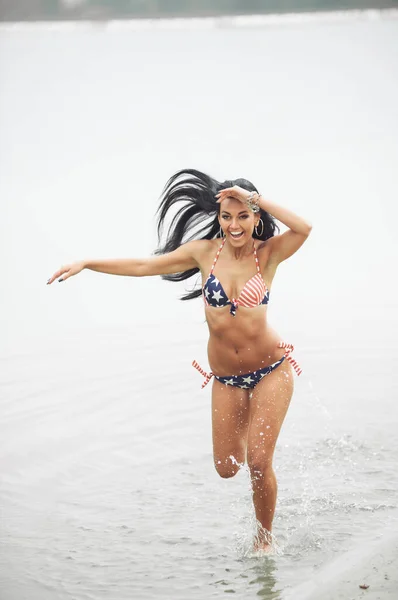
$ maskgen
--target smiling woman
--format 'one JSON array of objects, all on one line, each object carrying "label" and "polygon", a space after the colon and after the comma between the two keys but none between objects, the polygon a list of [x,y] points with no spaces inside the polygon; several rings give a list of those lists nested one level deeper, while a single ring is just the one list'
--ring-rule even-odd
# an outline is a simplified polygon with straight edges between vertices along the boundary
[{"label": "smiling woman", "polygon": [[[183,301],[203,295],[209,333],[208,354],[211,373],[206,373],[194,360],[193,364],[205,377],[203,388],[214,375],[212,395],[213,452],[215,468],[221,477],[233,477],[246,460],[250,469],[258,532],[254,543],[256,551],[267,552],[272,549],[272,525],[276,504],[277,484],[273,467],[274,450],[293,392],[293,369],[300,375],[300,368],[292,357],[293,346],[282,341],[268,323],[266,311],[273,279],[278,265],[301,247],[311,231],[311,225],[302,218],[264,198],[250,182],[244,179],[219,182],[198,170],[182,170],[172,176],[164,188],[158,213],[158,232],[160,241],[171,207],[178,208],[172,217],[164,242],[157,251],[157,256],[146,259],[85,260],[61,267],[47,282],[63,281],[85,269],[126,276],[160,275],[169,281],[181,281],[201,272],[202,285],[183,296]],[[289,228],[283,235],[276,235],[276,218]]]}]

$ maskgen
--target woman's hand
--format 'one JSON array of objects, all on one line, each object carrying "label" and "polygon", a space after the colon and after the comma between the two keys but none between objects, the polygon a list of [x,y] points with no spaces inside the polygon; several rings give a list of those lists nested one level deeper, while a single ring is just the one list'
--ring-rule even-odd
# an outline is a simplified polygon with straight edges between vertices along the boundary
[{"label": "woman's hand", "polygon": [[70,264],[62,266],[59,270],[54,273],[51,278],[47,281],[47,285],[52,283],[56,279],[60,276],[59,282],[64,281],[70,277],[79,273],[85,268],[85,263],[81,261]]},{"label": "woman's hand", "polygon": [[239,186],[235,185],[235,186],[223,189],[217,194],[216,193],[216,198],[218,198],[217,203],[221,203],[225,199],[228,197],[232,197],[236,199],[244,204],[246,204],[248,198],[250,194],[250,192],[244,189]]}]

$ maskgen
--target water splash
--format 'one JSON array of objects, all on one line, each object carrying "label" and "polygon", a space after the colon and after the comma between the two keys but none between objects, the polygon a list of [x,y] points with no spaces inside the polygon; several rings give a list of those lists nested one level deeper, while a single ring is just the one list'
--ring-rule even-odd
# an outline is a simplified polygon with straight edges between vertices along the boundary
[{"label": "water splash", "polygon": [[317,393],[315,392],[314,387],[311,380],[308,379],[307,382],[308,382],[308,386],[310,391],[309,396],[311,400],[311,404],[323,414],[330,421],[332,420],[332,416],[323,403],[321,399]]},{"label": "water splash", "polygon": [[[235,458],[231,454],[230,458],[234,464],[238,465],[241,473],[242,493],[236,495],[229,508],[232,520],[236,525],[234,532],[233,531],[234,541],[231,549],[240,559],[251,558],[258,558],[268,556],[279,556],[283,555],[283,549],[275,535],[264,528],[256,518],[252,497],[252,489],[250,472],[249,467],[245,464],[238,463]],[[262,542],[268,543],[271,548],[264,550],[256,549]]]}]

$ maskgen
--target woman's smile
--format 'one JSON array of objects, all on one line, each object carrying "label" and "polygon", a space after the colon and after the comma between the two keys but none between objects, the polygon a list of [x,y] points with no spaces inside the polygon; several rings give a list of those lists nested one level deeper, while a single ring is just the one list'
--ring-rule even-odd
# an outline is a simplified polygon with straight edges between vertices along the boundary
[{"label": "woman's smile", "polygon": [[234,238],[235,240],[239,239],[244,235],[244,231],[239,231],[237,232],[229,231],[230,234],[233,240]]}]

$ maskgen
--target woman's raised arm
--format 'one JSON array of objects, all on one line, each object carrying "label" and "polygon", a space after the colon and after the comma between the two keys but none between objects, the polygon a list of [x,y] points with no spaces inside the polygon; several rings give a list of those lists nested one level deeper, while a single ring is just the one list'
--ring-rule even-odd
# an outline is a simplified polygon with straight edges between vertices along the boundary
[{"label": "woman's raised arm", "polygon": [[55,272],[46,284],[50,284],[57,279],[60,281],[64,281],[70,277],[79,273],[84,269],[87,269],[107,274],[138,277],[171,274],[182,272],[194,268],[199,268],[198,257],[201,248],[203,248],[203,241],[197,240],[182,245],[177,249],[172,252],[161,255],[148,258],[139,259],[127,258],[121,259],[87,260],[80,261],[63,266]]}]

